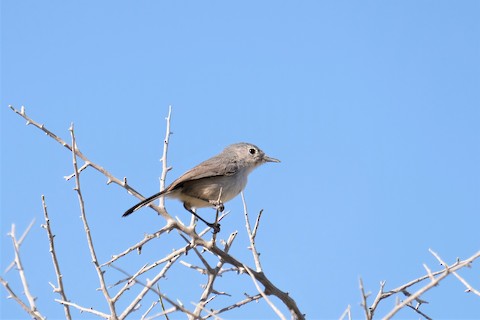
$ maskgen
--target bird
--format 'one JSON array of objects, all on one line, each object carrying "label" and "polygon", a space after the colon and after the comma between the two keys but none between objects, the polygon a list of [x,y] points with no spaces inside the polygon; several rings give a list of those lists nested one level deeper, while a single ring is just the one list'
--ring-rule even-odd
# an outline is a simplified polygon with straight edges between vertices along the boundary
[{"label": "bird", "polygon": [[163,190],[145,199],[128,209],[122,216],[125,217],[156,200],[161,197],[173,198],[182,201],[185,209],[201,220],[210,227],[212,227],[215,233],[220,232],[220,226],[217,222],[213,223],[209,223],[201,217],[195,212],[197,208],[213,207],[222,212],[224,209],[224,204],[238,195],[246,187],[248,176],[254,169],[263,164],[269,162],[281,162],[278,159],[267,156],[260,148],[253,144],[242,142],[229,145],[220,153],[190,169],[173,182]]}]

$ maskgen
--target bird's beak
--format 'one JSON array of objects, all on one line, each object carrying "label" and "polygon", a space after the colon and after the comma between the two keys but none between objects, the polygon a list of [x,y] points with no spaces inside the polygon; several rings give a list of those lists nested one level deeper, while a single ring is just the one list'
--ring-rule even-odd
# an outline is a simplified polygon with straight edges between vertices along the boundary
[{"label": "bird's beak", "polygon": [[264,162],[277,162],[277,163],[281,161],[275,158],[270,157],[265,155],[263,158]]}]

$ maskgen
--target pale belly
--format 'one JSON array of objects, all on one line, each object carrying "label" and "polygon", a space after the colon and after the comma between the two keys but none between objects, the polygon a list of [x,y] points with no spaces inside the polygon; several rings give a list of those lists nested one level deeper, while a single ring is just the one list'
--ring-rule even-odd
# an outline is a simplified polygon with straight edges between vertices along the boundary
[{"label": "pale belly", "polygon": [[185,183],[181,189],[171,193],[168,196],[176,198],[188,204],[188,206],[196,208],[208,207],[212,207],[214,202],[220,200],[221,203],[225,203],[237,196],[245,187],[247,182],[247,175],[238,175],[234,176],[214,177],[204,179],[196,180]]}]

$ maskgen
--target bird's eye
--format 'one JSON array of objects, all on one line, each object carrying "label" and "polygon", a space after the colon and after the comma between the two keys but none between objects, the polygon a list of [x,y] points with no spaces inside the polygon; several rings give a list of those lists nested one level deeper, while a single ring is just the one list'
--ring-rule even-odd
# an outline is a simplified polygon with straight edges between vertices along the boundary
[{"label": "bird's eye", "polygon": [[254,148],[250,148],[249,151],[249,153],[253,155],[254,153],[255,155],[256,151]]}]

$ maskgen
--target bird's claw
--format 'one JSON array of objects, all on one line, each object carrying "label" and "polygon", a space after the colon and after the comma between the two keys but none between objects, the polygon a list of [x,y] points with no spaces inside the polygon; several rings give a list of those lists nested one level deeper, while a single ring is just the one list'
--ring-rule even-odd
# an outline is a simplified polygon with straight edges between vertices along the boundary
[{"label": "bird's claw", "polygon": [[207,225],[213,229],[213,234],[215,234],[219,232],[220,232],[220,224],[218,223],[210,223]]}]

